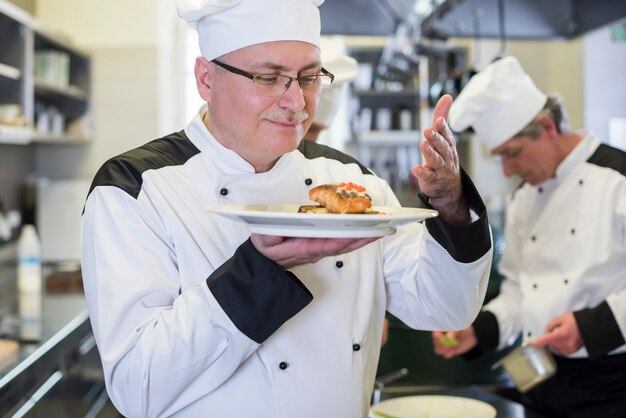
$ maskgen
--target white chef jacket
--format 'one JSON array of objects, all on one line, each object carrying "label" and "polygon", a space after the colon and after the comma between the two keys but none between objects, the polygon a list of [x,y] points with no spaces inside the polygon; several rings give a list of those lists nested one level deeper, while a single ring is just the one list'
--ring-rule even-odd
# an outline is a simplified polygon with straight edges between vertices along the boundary
[{"label": "white chef jacket", "polygon": [[505,228],[505,248],[498,269],[506,279],[502,283],[500,295],[483,308],[496,316],[499,330],[498,348],[504,348],[522,330],[524,339],[530,340],[543,334],[548,321],[559,315],[570,311],[574,312],[586,346],[574,353],[569,357],[589,357],[588,347],[592,347],[598,356],[625,352],[626,318],[626,153],[603,144],[589,132],[569,155],[558,166],[555,177],[537,186],[525,184],[514,193],[507,209]]},{"label": "white chef jacket", "polygon": [[198,116],[181,132],[161,138],[106,162],[96,176],[87,200],[82,221],[82,270],[90,317],[103,365],[107,389],[114,404],[124,416],[235,417],[274,418],[367,417],[379,353],[383,321],[386,309],[415,329],[458,329],[468,326],[478,313],[485,293],[492,255],[490,234],[483,204],[466,176],[463,184],[478,220],[467,226],[453,226],[436,219],[399,227],[397,233],[350,253],[284,271],[256,251],[250,242],[247,225],[206,211],[208,205],[256,203],[308,203],[308,190],[318,184],[349,181],[364,185],[376,206],[399,206],[388,185],[344,154],[305,140],[297,150],[282,156],[270,171],[257,174],[249,163],[215,141]]}]

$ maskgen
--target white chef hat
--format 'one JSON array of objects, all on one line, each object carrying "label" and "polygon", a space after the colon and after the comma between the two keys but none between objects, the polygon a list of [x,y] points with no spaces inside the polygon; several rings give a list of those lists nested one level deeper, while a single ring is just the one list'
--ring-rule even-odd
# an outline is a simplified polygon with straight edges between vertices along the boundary
[{"label": "white chef hat", "polygon": [[547,96],[538,89],[530,78],[523,70],[517,59],[511,56],[507,56],[492,63],[487,66],[470,80],[453,103],[449,113],[449,123],[451,128],[456,131],[461,131],[471,127],[479,138],[491,149],[503,144],[530,123],[541,110],[545,104]]},{"label": "white chef hat", "polygon": [[320,37],[320,20],[318,7],[325,0],[178,0],[178,13],[192,28],[197,29],[201,53],[206,59],[211,60],[225,54],[250,45],[272,41],[289,40],[303,41],[319,47]]},{"label": "white chef hat", "polygon": [[341,103],[341,96],[348,82],[352,80],[357,74],[358,70],[358,65],[355,59],[345,54],[345,46],[342,41],[337,38],[321,38],[321,59],[323,67],[335,76],[333,83],[329,85],[324,85],[319,101],[318,107],[313,122],[329,128],[335,116]]}]

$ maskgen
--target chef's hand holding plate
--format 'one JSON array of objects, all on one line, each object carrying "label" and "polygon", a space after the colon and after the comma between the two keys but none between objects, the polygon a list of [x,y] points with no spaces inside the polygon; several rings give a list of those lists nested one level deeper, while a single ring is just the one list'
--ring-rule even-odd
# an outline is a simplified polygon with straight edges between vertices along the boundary
[{"label": "chef's hand holding plate", "polygon": [[584,344],[581,334],[574,316],[572,312],[568,312],[558,316],[549,321],[545,329],[545,333],[533,340],[528,344],[534,347],[539,347],[548,346],[554,352],[560,355],[569,355],[579,350]]},{"label": "chef's hand holding plate", "polygon": [[251,234],[251,241],[258,251],[284,269],[286,269],[305,264],[314,263],[328,256],[335,256],[351,252],[379,239],[381,237],[361,238],[290,238],[278,236]]},{"label": "chef's hand holding plate", "polygon": [[460,331],[434,331],[432,334],[433,345],[435,353],[447,359],[450,359],[463,354],[467,352],[477,345],[477,339],[473,327],[472,326]]},{"label": "chef's hand holding plate", "polygon": [[424,130],[424,137],[419,146],[425,162],[421,165],[415,165],[412,170],[418,180],[420,191],[429,198],[430,205],[439,212],[439,217],[451,223],[458,224],[466,224],[471,222],[469,207],[462,190],[459,158],[456,148],[456,142],[447,122],[449,110],[452,104],[452,96],[444,95],[438,102],[434,111],[432,125]]}]

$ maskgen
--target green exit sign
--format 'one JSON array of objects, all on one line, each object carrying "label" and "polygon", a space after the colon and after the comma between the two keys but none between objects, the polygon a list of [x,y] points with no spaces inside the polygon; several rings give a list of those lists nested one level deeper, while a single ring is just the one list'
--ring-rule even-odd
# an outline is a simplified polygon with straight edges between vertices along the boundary
[{"label": "green exit sign", "polygon": [[620,41],[626,41],[626,24],[616,24],[611,27],[611,37],[613,40]]}]

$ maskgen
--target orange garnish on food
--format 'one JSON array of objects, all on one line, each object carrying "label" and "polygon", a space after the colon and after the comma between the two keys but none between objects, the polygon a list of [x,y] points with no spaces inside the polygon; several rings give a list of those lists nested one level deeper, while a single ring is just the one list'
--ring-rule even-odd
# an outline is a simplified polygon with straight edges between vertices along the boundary
[{"label": "orange garnish on food", "polygon": [[354,190],[361,193],[366,191],[365,187],[360,186],[351,182],[347,183],[343,182],[338,185],[338,187],[343,188],[344,188],[348,191]]}]

